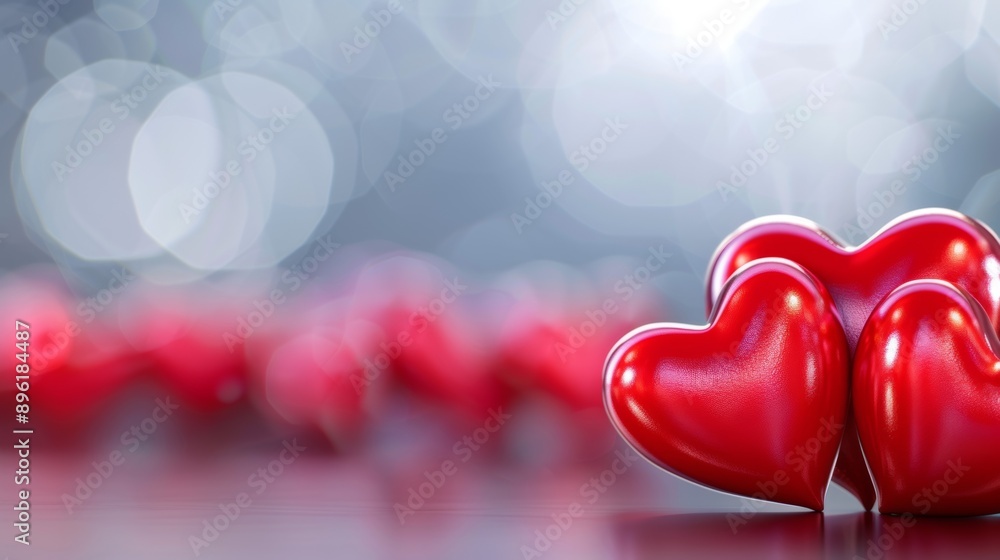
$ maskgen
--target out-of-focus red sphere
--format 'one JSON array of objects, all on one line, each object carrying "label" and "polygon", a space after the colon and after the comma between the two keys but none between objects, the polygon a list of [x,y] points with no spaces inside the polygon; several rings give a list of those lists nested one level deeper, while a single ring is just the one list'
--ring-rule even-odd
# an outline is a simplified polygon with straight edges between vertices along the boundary
[{"label": "out-of-focus red sphere", "polygon": [[100,321],[96,321],[82,328],[65,360],[59,366],[35,374],[31,388],[32,398],[42,420],[63,428],[83,428],[104,410],[112,400],[121,396],[123,390],[133,378],[139,365],[133,350],[118,330]]},{"label": "out-of-focus red sphere", "polygon": [[525,391],[542,391],[575,410],[602,407],[602,368],[610,350],[626,333],[647,323],[662,319],[662,303],[658,294],[653,287],[634,289],[613,279],[607,282],[592,284],[581,275],[559,267],[558,272],[549,275],[547,284],[532,282],[530,276],[511,289],[516,301],[506,320],[497,344],[503,376],[510,382]]},{"label": "out-of-focus red sphere", "polygon": [[302,308],[281,317],[269,328],[248,342],[247,353],[250,369],[251,396],[256,406],[267,416],[292,425],[320,430],[335,444],[341,447],[355,443],[363,432],[367,417],[366,407],[373,406],[372,397],[377,391],[368,390],[374,381],[365,375],[365,359],[376,351],[381,332],[375,325],[361,320],[349,320],[343,301],[333,301],[308,309]]},{"label": "out-of-focus red sphere", "polygon": [[[84,326],[84,320],[73,313],[73,300],[52,269],[33,267],[9,275],[0,280],[0,341],[6,350],[0,353],[0,371],[13,375],[16,366],[23,362],[16,356],[28,354],[27,360],[33,374],[58,369],[66,360]],[[16,320],[26,323],[27,340],[21,341],[16,339]],[[16,347],[16,342],[28,342],[23,348]]]},{"label": "out-of-focus red sphere", "polygon": [[469,312],[476,295],[471,293],[470,281],[436,259],[411,255],[395,255],[372,263],[358,277],[352,303],[352,316],[368,319],[383,327],[384,336],[373,355],[367,357],[366,367],[379,377],[386,373],[420,397],[439,403],[467,418],[480,419],[505,401],[505,391],[494,375],[491,341],[487,335],[490,317],[475,315]]},{"label": "out-of-focus red sphere", "polygon": [[197,410],[208,411],[221,409],[242,399],[246,390],[246,365],[244,347],[246,339],[240,329],[251,310],[229,302],[218,303],[190,292],[187,297],[161,293],[141,293],[123,306],[122,324],[124,332],[136,350],[147,357],[156,377],[184,403]]}]

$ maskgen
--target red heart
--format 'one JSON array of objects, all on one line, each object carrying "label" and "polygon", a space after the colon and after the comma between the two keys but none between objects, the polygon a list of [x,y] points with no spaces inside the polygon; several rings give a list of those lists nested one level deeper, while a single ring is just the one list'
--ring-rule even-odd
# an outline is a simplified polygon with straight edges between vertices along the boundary
[{"label": "red heart", "polygon": [[615,426],[640,453],[674,474],[719,490],[821,510],[841,439],[848,398],[848,350],[839,317],[827,292],[811,274],[789,260],[765,259],[739,270],[725,287],[708,326],[696,327],[673,324],[651,325],[627,335],[612,351],[605,369],[605,403]]},{"label": "red heart", "polygon": [[[871,239],[857,248],[846,247],[813,222],[792,217],[773,217],[749,222],[721,244],[709,270],[709,307],[716,300],[728,278],[741,266],[756,259],[770,257],[785,258],[800,264],[818,277],[831,294],[844,321],[844,328],[852,354],[865,322],[877,304],[893,289],[906,282],[925,278],[947,281],[964,287],[984,306],[994,326],[1000,327],[1000,246],[994,233],[976,221],[950,210],[927,210],[907,214],[890,223]],[[864,462],[853,421],[853,415],[849,415],[848,424],[833,479],[860,499],[866,509],[871,509],[876,499],[874,488]]]},{"label": "red heart", "polygon": [[474,319],[457,306],[431,320],[417,320],[406,332],[410,333],[409,343],[401,348],[393,363],[393,369],[403,383],[427,399],[449,406],[478,425],[492,410],[504,406],[509,396],[490,367],[487,340]]},{"label": "red heart", "polygon": [[547,298],[542,294],[532,294],[530,305],[520,299],[508,317],[498,341],[500,362],[508,383],[549,395],[573,410],[602,409],[602,382],[600,374],[608,349],[636,326],[654,321],[662,307],[652,290],[647,290],[625,300],[612,300],[611,314],[603,310],[607,298],[573,294],[576,298],[572,305],[560,303],[555,295]]},{"label": "red heart", "polygon": [[918,281],[905,284],[891,293],[874,311],[862,333],[855,356],[853,396],[862,445],[878,490],[880,512],[940,515],[986,515],[1000,512],[1000,422],[1000,342],[983,308],[970,294],[945,282]]},{"label": "red heart", "polygon": [[368,421],[367,408],[377,409],[375,396],[379,390],[369,390],[370,380],[366,377],[364,359],[376,355],[382,336],[379,328],[366,321],[347,318],[345,299],[324,300],[309,298],[304,301],[294,302],[292,308],[274,316],[274,320],[246,341],[246,354],[249,365],[248,380],[251,399],[266,417],[296,426],[316,430],[326,436],[337,449],[347,449],[360,442]]},{"label": "red heart", "polygon": [[237,299],[238,305],[231,303],[218,303],[208,298],[190,298],[181,293],[156,292],[136,285],[124,298],[119,321],[125,335],[137,353],[148,357],[157,378],[187,406],[202,412],[221,411],[244,398],[247,366],[244,351],[246,342],[240,321],[248,326],[245,300]]}]

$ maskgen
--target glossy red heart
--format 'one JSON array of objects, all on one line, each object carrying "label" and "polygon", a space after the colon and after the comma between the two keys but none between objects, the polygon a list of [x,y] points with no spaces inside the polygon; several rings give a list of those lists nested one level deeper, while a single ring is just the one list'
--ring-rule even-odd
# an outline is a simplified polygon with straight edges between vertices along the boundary
[{"label": "glossy red heart", "polygon": [[610,354],[605,370],[605,404],[618,430],[641,454],[678,476],[722,491],[821,510],[840,443],[848,398],[848,352],[838,313],[824,287],[799,265],[779,259],[762,259],[738,271],[722,290],[719,302],[707,326],[696,327],[674,324],[652,324],[625,337]]},{"label": "glossy red heart", "polygon": [[[976,221],[952,211],[935,209],[909,213],[890,223],[858,248],[847,247],[815,223],[802,219],[782,216],[766,218],[748,223],[721,244],[709,270],[709,308],[718,297],[725,282],[738,268],[756,259],[770,257],[784,258],[800,264],[820,279],[832,296],[843,319],[849,347],[853,351],[865,322],[877,304],[893,289],[906,282],[925,278],[947,281],[964,287],[982,304],[995,327],[1000,327],[1000,246],[994,233]],[[866,509],[871,509],[877,497],[865,464],[851,413],[833,480],[857,496]]]},{"label": "glossy red heart", "polygon": [[983,307],[967,292],[948,283],[936,281],[916,281],[897,288],[875,309],[862,333],[855,353],[853,399],[862,443],[878,492],[880,513],[907,513],[938,515],[982,515],[1000,512],[1000,373],[1000,342]]}]

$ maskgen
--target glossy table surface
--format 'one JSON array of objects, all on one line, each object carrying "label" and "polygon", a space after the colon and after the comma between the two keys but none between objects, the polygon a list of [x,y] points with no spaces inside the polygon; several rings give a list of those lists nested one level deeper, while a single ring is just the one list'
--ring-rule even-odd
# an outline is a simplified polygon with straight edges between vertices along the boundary
[{"label": "glossy table surface", "polygon": [[[306,456],[293,461],[267,484],[249,479],[278,456],[276,452],[181,459],[154,451],[131,457],[68,513],[63,496],[94,471],[90,454],[36,455],[32,466],[31,547],[15,544],[9,524],[0,558],[163,559],[194,558],[510,559],[523,558],[580,559],[701,558],[822,559],[845,558],[996,558],[1000,548],[1000,516],[965,519],[923,518],[910,527],[900,526],[899,518],[862,513],[852,498],[839,488],[831,488],[826,514],[755,502],[695,487],[639,460],[611,476],[614,452],[573,467],[543,465],[510,467],[476,460],[462,466],[437,489],[422,504],[400,520],[395,504],[405,507],[411,489],[420,489],[431,458],[415,468],[387,467],[384,460]],[[191,536],[204,536],[205,524],[236,502],[243,491],[252,501],[195,553]],[[6,503],[15,499],[11,477],[0,485]],[[13,456],[5,452],[2,463],[12,464]]]}]

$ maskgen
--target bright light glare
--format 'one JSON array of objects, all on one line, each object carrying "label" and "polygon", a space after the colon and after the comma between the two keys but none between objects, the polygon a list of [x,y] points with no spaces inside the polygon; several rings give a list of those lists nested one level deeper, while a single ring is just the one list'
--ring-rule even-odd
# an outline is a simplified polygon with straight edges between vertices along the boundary
[{"label": "bright light glare", "polygon": [[642,2],[634,0],[621,0],[618,4],[623,18],[673,38],[675,43],[684,45],[692,43],[703,49],[720,48],[724,50],[730,47],[738,36],[749,26],[767,3],[766,1],[737,0],[711,0],[704,2],[692,2],[685,0],[673,0],[658,2]]}]

